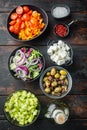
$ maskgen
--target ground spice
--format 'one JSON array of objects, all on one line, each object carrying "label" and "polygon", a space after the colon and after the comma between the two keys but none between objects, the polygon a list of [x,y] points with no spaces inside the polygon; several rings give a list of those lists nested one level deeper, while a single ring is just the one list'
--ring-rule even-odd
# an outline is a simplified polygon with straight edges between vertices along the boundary
[{"label": "ground spice", "polygon": [[58,24],[55,29],[56,34],[61,37],[63,37],[67,35],[67,27],[62,24]]}]

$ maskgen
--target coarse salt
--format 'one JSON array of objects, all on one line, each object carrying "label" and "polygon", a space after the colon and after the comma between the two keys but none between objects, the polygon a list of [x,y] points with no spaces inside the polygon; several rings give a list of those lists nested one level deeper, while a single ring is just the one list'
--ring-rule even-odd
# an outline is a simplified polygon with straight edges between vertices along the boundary
[{"label": "coarse salt", "polygon": [[53,9],[53,13],[54,17],[59,18],[61,18],[67,16],[68,12],[66,8],[64,7],[57,7]]}]

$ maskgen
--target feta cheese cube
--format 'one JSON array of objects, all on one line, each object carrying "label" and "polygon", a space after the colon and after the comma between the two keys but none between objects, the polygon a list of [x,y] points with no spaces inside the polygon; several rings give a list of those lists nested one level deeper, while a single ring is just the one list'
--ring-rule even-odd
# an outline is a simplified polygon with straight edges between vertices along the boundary
[{"label": "feta cheese cube", "polygon": [[70,48],[66,43],[65,48],[68,52],[70,49]]},{"label": "feta cheese cube", "polygon": [[64,59],[62,60],[57,61],[57,64],[60,65],[65,64],[66,61]]},{"label": "feta cheese cube", "polygon": [[48,54],[51,55],[53,54],[53,51],[51,45],[47,51]]}]

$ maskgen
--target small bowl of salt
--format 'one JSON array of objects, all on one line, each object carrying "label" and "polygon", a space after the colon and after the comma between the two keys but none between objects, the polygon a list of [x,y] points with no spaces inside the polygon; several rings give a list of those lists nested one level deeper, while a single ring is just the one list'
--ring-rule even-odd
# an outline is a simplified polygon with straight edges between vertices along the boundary
[{"label": "small bowl of salt", "polygon": [[53,6],[51,10],[51,13],[54,18],[59,19],[64,18],[68,16],[69,16],[70,12],[70,10],[69,6],[68,6],[64,4],[57,4]]}]

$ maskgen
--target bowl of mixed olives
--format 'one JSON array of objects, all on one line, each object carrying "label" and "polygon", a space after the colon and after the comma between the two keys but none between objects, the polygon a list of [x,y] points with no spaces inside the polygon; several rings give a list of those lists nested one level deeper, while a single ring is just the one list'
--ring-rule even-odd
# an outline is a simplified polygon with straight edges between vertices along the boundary
[{"label": "bowl of mixed olives", "polygon": [[40,78],[40,87],[43,93],[47,96],[54,99],[59,99],[64,97],[70,92],[72,85],[72,78],[68,71],[62,67],[58,66],[54,66],[47,68],[43,73]]}]

